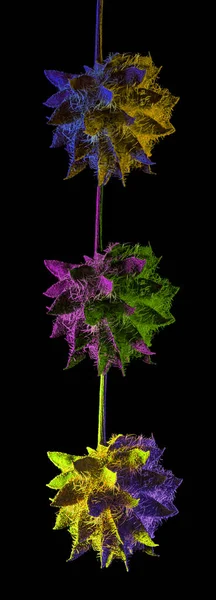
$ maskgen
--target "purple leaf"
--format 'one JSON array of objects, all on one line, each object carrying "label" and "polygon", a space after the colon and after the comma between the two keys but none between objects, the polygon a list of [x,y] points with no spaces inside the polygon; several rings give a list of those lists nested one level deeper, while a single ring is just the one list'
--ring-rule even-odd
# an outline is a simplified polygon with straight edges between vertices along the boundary
[{"label": "purple leaf", "polygon": [[[146,263],[146,259],[140,259],[133,256],[128,258],[127,258],[122,261],[121,262],[122,273],[127,274],[137,273],[141,273]],[[119,270],[119,275],[120,273],[120,268]]]},{"label": "purple leaf", "polygon": [[105,103],[105,104],[109,104],[112,100],[113,94],[114,93],[105,87],[101,85],[99,88],[99,99]]},{"label": "purple leaf", "polygon": [[133,66],[126,68],[123,72],[124,79],[126,84],[129,85],[136,84],[140,84],[142,81],[146,73],[146,69],[138,69],[137,67]]},{"label": "purple leaf", "polygon": [[70,101],[69,100],[65,100],[53,113],[48,122],[49,125],[62,125],[72,123],[80,116],[80,112],[76,111],[74,111],[71,107]]},{"label": "purple leaf", "polygon": [[67,330],[67,325],[63,317],[66,315],[60,315],[62,316],[57,316],[57,317],[53,325],[52,333],[50,337],[51,338],[57,338],[66,334]]},{"label": "purple leaf", "polygon": [[151,351],[150,350],[146,344],[141,340],[140,340],[131,344],[136,350],[144,354],[149,355],[153,355],[156,353]]},{"label": "purple leaf", "polygon": [[56,260],[44,260],[44,263],[47,269],[55,276],[60,279],[65,278],[65,276],[70,275],[70,270],[78,266],[79,265],[77,265]]},{"label": "purple leaf", "polygon": [[100,291],[103,295],[107,295],[111,293],[113,288],[113,282],[108,279],[102,275],[101,275],[99,279],[99,283],[98,288],[99,286]]},{"label": "purple leaf", "polygon": [[83,66],[86,73],[90,75],[91,74],[93,73],[93,69],[85,65]]},{"label": "purple leaf", "polygon": [[69,79],[71,79],[75,76],[72,74],[70,74],[55,70],[44,70],[44,73],[47,78],[52,84],[62,90],[65,86],[69,85]]},{"label": "purple leaf", "polygon": [[172,505],[168,508],[153,498],[149,496],[144,494],[140,494],[140,499],[137,511],[138,513],[142,511],[142,514],[146,517],[161,518],[168,517],[172,515],[176,514],[177,509]]},{"label": "purple leaf", "polygon": [[53,139],[50,148],[55,148],[63,146],[67,143],[67,137],[62,129],[62,127],[57,127],[53,135]]},{"label": "purple leaf", "polygon": [[47,101],[43,103],[46,106],[54,108],[59,107],[62,103],[64,101],[70,97],[70,90],[66,89],[58,92],[50,97]]},{"label": "purple leaf", "polygon": [[44,291],[44,295],[49,297],[51,298],[55,298],[62,294],[64,292],[68,290],[71,286],[71,284],[69,280],[68,279],[64,279],[51,286],[45,293]]},{"label": "purple leaf", "polygon": [[131,157],[140,162],[146,165],[154,165],[155,163],[150,160],[147,156],[143,150],[139,149],[135,150],[136,151],[131,152]]}]

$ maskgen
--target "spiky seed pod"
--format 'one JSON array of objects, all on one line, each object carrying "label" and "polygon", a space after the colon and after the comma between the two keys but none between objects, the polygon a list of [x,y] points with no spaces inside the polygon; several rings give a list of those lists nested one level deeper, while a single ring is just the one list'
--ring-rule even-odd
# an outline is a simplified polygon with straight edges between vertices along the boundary
[{"label": "spiky seed pod", "polygon": [[160,462],[161,456],[164,450],[159,449],[153,437],[149,439],[142,436],[126,435],[114,435],[105,445],[98,445],[96,450],[87,447],[88,455],[81,457],[58,452],[48,452],[49,459],[62,471],[47,486],[59,491],[51,501],[53,506],[59,508],[54,529],[67,528],[72,537],[72,552],[69,560],[74,560],[91,548],[96,551],[101,563],[101,567],[108,567],[114,559],[120,559],[124,561],[127,571],[129,567],[129,559],[135,550],[142,550],[148,554],[154,555],[154,547],[159,545],[153,541],[155,531],[163,520],[179,513],[173,503],[175,492],[181,481],[174,476],[171,471],[164,470]]},{"label": "spiky seed pod", "polygon": [[172,111],[179,98],[170,95],[169,90],[161,88],[157,82],[160,69],[155,66],[150,56],[115,53],[110,55],[101,63],[96,62],[93,68],[85,66],[85,74],[77,75],[50,70],[45,70],[45,75],[53,85],[57,87],[59,91],[48,99],[45,105],[55,109],[48,123],[56,127],[51,148],[64,146],[69,154],[69,167],[67,178],[72,177],[83,170],[87,165],[94,170],[99,186],[107,184],[111,176],[119,177],[125,186],[126,175],[133,169],[141,169],[147,173],[151,173],[151,155],[153,147],[158,140],[173,133],[175,129],[170,122]]},{"label": "spiky seed pod", "polygon": [[93,259],[84,255],[84,263],[78,265],[52,260],[45,260],[46,267],[58,278],[58,282],[46,291],[45,295],[55,299],[48,311],[56,317],[51,337],[64,336],[69,345],[69,355],[67,368],[70,368],[85,358],[87,352],[94,361],[99,375],[106,374],[111,366],[115,366],[121,369],[124,375],[126,366],[132,358],[144,358],[145,362],[150,362],[153,353],[150,349],[153,335],[158,329],[171,323],[175,320],[170,311],[172,300],[178,289],[170,284],[168,280],[160,277],[157,272],[157,268],[159,261],[155,256],[150,246],[144,247],[137,244],[133,247],[127,244],[117,244],[110,245],[103,253],[96,253]]}]

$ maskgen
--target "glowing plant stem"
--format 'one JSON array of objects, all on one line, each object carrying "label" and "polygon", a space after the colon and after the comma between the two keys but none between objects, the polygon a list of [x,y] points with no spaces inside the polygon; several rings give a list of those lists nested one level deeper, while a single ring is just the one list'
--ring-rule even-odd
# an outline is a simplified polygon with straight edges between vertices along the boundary
[{"label": "glowing plant stem", "polygon": [[106,391],[107,379],[107,375],[101,375],[100,378],[99,400],[98,426],[98,444],[105,444],[106,442]]},{"label": "glowing plant stem", "polygon": [[[101,375],[100,378],[99,403],[98,428],[98,444],[106,443],[106,397],[107,379],[107,375]],[[95,227],[94,254],[98,251],[98,245],[101,252],[103,250],[102,239],[102,222],[103,200],[103,186],[98,186],[96,193],[96,204]],[[102,62],[103,58],[102,53],[102,33],[103,11],[103,0],[97,0],[96,5],[96,14],[95,37],[95,43],[94,62]]]},{"label": "glowing plant stem", "polygon": [[102,56],[102,31],[103,11],[103,0],[97,0],[96,9],[96,16],[95,37],[95,47],[94,62],[97,62],[96,61],[101,63],[103,59]]},{"label": "glowing plant stem", "polygon": [[95,229],[94,248],[94,253],[95,255],[98,251],[99,239],[99,234],[100,220],[101,222],[100,215],[100,205],[101,191],[101,187],[97,186],[96,195],[96,202],[95,221]]},{"label": "glowing plant stem", "polygon": [[[100,378],[99,404],[98,427],[98,444],[106,443],[106,399],[107,379],[107,375],[101,375]],[[99,187],[98,185],[96,195],[96,208],[95,227],[94,254],[98,251],[99,238],[100,240],[100,251],[104,250],[103,249],[102,242],[102,219],[103,197],[103,186]]]},{"label": "glowing plant stem", "polygon": [[104,188],[102,185],[100,189],[101,191],[100,198],[99,215],[99,241],[100,251],[104,250],[103,249],[102,236],[102,229],[103,211],[103,200]]}]

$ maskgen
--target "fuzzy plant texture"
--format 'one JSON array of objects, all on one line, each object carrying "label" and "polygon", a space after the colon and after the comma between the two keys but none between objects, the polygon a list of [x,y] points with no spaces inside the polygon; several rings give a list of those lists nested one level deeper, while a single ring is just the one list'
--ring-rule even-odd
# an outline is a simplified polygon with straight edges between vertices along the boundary
[{"label": "fuzzy plant texture", "polygon": [[44,293],[47,297],[54,298],[53,304],[48,308],[48,314],[55,316],[51,338],[64,336],[69,346],[69,354],[67,368],[71,368],[85,358],[86,354],[93,360],[99,375],[105,375],[111,366],[120,368],[123,375],[130,360],[134,358],[141,358],[146,362],[151,362],[151,355],[155,353],[150,350],[153,336],[158,329],[174,322],[174,318],[170,311],[173,298],[179,288],[171,285],[167,279],[161,278],[157,271],[159,260],[154,254],[150,245],[145,247],[138,244],[134,246],[116,243],[111,245],[102,253],[95,253],[94,259],[84,255],[84,262],[78,265],[52,260],[46,260],[45,264],[49,271],[58,278],[58,282],[53,285]]},{"label": "fuzzy plant texture", "polygon": [[133,169],[141,169],[147,173],[151,173],[151,158],[152,148],[159,139],[173,133],[175,129],[170,122],[172,110],[179,98],[172,96],[168,89],[161,88],[157,81],[160,69],[155,66],[150,55],[146,56],[116,53],[110,55],[102,63],[96,62],[93,68],[84,66],[85,74],[74,74],[51,70],[46,70],[45,75],[52,84],[58,88],[58,92],[53,95],[46,101],[45,105],[55,109],[47,123],[56,127],[51,148],[65,147],[69,155],[69,169],[66,179],[70,178],[85,169],[87,165],[93,170],[98,179],[98,186],[106,185],[111,176],[119,177],[125,187],[127,174]]},{"label": "fuzzy plant texture", "polygon": [[67,528],[72,537],[72,550],[69,560],[74,560],[92,548],[96,551],[102,567],[108,567],[114,559],[122,559],[128,571],[130,556],[137,550],[142,550],[146,553],[154,556],[154,548],[159,545],[153,541],[156,530],[163,520],[179,513],[173,503],[175,492],[182,480],[176,478],[171,471],[164,470],[159,460],[164,450],[159,449],[153,437],[148,439],[142,436],[136,437],[132,435],[115,435],[104,445],[99,444],[96,450],[87,447],[88,455],[84,456],[76,456],[59,452],[48,452],[49,459],[62,471],[47,486],[58,491],[54,498],[50,499],[52,506],[59,508],[54,529]]}]

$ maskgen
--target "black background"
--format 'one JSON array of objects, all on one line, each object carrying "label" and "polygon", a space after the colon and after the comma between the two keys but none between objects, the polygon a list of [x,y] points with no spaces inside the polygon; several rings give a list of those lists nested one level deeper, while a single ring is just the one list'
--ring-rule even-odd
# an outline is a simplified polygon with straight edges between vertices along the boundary
[{"label": "black background", "polygon": [[[190,545],[186,543],[191,533],[192,509],[191,469],[193,443],[191,439],[195,406],[193,365],[190,350],[193,344],[193,267],[197,259],[194,235],[195,204],[187,151],[192,135],[189,125],[191,96],[189,90],[192,83],[186,65],[194,62],[194,51],[186,5],[174,11],[165,3],[147,5],[141,0],[132,0],[126,8],[125,0],[104,0],[103,57],[112,52],[150,53],[157,66],[163,65],[159,83],[181,98],[173,112],[172,122],[177,132],[163,140],[155,147],[153,154],[157,176],[149,176],[137,171],[128,176],[126,190],[116,178],[110,181],[104,190],[103,247],[111,242],[151,243],[156,256],[162,256],[160,273],[180,288],[172,307],[177,322],[155,336],[153,348],[156,352],[156,366],[149,366],[138,360],[131,363],[124,379],[119,371],[111,369],[108,376],[107,401],[107,438],[113,433],[134,433],[149,436],[153,433],[159,446],[166,447],[163,464],[184,480],[177,493],[176,503],[180,513],[161,527],[156,534],[156,540],[160,545],[160,558],[154,559],[138,552],[131,559],[130,573],[126,573],[123,563],[116,562],[102,572],[93,551],[72,563],[66,563],[70,550],[70,535],[65,531],[53,532],[54,510],[49,505],[50,490],[45,485],[57,472],[46,456],[47,449],[84,455],[86,446],[96,447],[99,379],[91,361],[87,359],[71,371],[63,371],[67,357],[67,343],[62,339],[50,340],[51,318],[46,315],[47,300],[42,293],[55,281],[42,264],[45,258],[80,263],[84,254],[93,255],[96,179],[89,169],[69,181],[63,181],[67,170],[67,155],[65,150],[51,150],[51,128],[46,126],[46,117],[51,111],[42,104],[55,90],[44,76],[43,69],[55,69],[79,74],[84,64],[92,66],[94,57],[95,1],[86,2],[72,2],[59,5],[57,11],[49,5],[40,4],[31,17],[34,33],[29,39],[34,67],[34,124],[35,148],[30,152],[35,176],[31,184],[32,198],[25,209],[25,219],[28,223],[28,255],[31,268],[29,277],[34,296],[34,339],[30,371],[32,400],[26,413],[37,475],[33,501],[36,505],[35,556],[35,581],[54,587],[54,580],[63,581],[66,590],[76,578],[84,582],[90,574],[98,583],[118,577],[123,585],[135,576],[146,584],[156,585],[159,580],[168,586],[169,577],[186,577],[190,567]],[[31,347],[32,327],[30,323],[24,334],[27,347]]]}]

